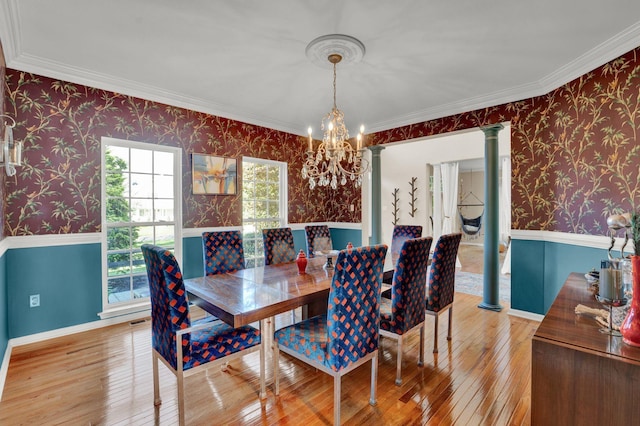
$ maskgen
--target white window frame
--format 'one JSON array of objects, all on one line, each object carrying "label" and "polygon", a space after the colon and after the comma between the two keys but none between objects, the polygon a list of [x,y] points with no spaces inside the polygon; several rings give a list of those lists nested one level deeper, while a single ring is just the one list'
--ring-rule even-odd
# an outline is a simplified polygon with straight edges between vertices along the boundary
[{"label": "white window frame", "polygon": [[163,224],[174,224],[174,255],[179,264],[182,264],[182,148],[173,147],[107,137],[101,137],[101,143],[101,252],[102,274],[102,303],[103,309],[99,316],[103,319],[148,310],[150,306],[150,298],[133,299],[129,302],[121,302],[117,304],[109,304],[108,297],[107,232],[106,207],[106,187],[105,183],[106,175],[105,158],[107,146],[115,146],[133,149],[167,152],[174,154],[173,173],[174,199],[174,222],[163,222]]},{"label": "white window frame", "polygon": [[[287,226],[288,222],[288,163],[274,160],[270,160],[245,156],[242,159],[243,162],[251,162],[257,164],[262,164],[279,168],[279,190],[280,198],[278,203],[280,214],[280,226],[283,227]],[[244,218],[244,214],[242,214],[242,229],[244,234],[244,226],[245,222]],[[244,180],[244,165],[242,175]]]}]

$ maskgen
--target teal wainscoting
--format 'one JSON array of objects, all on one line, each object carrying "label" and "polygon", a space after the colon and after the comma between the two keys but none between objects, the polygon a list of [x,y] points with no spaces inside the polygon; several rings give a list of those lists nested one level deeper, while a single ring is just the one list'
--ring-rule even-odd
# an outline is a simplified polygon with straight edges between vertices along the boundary
[{"label": "teal wainscoting", "polygon": [[[182,270],[184,278],[190,278],[203,276],[204,265],[203,260],[202,241],[201,237],[188,237],[183,239],[183,251]],[[345,248],[348,242],[352,242],[354,246],[358,246],[361,240],[361,230],[332,228],[330,230],[334,248],[339,249]],[[305,234],[303,229],[292,231],[294,239],[294,246],[297,253],[300,249],[306,252],[306,241]]]},{"label": "teal wainscoting", "polygon": [[7,255],[6,252],[0,258],[0,363],[2,362],[2,358],[5,354],[9,338],[8,313],[7,291],[6,262]]},{"label": "teal wainscoting", "polygon": [[607,250],[603,249],[546,241],[513,239],[511,242],[512,246],[511,269],[511,308],[543,315],[547,312],[570,273],[575,272],[585,273],[593,268],[599,268],[600,261],[607,258]]},{"label": "teal wainscoting", "polygon": [[[11,249],[5,254],[6,260],[7,297],[8,317],[8,331],[10,339],[65,327],[77,325],[99,320],[98,314],[102,309],[101,264],[101,244],[79,244],[73,245]],[[40,306],[32,309],[29,305],[29,295],[40,294]]]}]

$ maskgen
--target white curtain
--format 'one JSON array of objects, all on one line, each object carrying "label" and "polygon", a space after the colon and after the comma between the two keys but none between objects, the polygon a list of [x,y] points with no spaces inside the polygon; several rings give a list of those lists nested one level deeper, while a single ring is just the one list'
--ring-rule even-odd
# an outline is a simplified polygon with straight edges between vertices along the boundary
[{"label": "white curtain", "polygon": [[433,240],[434,244],[442,233],[442,224],[443,220],[442,215],[442,195],[441,170],[440,165],[434,165],[433,172],[434,173],[433,178]]},{"label": "white curtain", "polygon": [[[444,163],[440,165],[440,170],[442,178],[442,226],[440,235],[459,232],[458,219],[458,211],[459,173],[459,165],[457,161],[450,163]],[[460,268],[459,255],[456,259],[456,267]],[[434,234],[434,245],[437,240]]]},{"label": "white curtain", "polygon": [[442,229],[442,234],[447,234],[455,232],[458,232],[458,214],[457,212],[459,180],[458,173],[458,162],[454,162],[450,163],[445,163],[441,164],[442,185],[442,212],[443,216]]}]

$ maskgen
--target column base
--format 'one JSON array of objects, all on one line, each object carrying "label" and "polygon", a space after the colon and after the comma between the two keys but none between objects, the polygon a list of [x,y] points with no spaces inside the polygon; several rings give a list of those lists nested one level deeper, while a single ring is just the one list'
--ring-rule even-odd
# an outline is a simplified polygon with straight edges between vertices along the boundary
[{"label": "column base", "polygon": [[493,311],[498,312],[500,312],[503,308],[501,305],[497,304],[491,304],[483,301],[482,303],[478,305],[479,308]]}]

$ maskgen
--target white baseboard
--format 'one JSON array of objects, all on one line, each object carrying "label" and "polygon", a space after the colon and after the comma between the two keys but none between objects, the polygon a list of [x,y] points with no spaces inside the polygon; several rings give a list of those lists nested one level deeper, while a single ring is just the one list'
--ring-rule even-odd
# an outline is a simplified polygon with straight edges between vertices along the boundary
[{"label": "white baseboard", "polygon": [[11,339],[9,340],[9,344],[15,347],[47,340],[101,328],[117,324],[136,320],[149,317],[150,313],[149,310],[118,316],[77,325],[34,334]]},{"label": "white baseboard", "polygon": [[1,367],[0,368],[0,399],[1,401],[8,371],[12,348],[11,342],[9,342],[6,349]]},{"label": "white baseboard", "polygon": [[529,320],[534,320],[532,321],[540,322],[544,319],[544,315],[537,314],[526,311],[519,310],[513,309],[509,309],[508,314],[509,315]]}]

